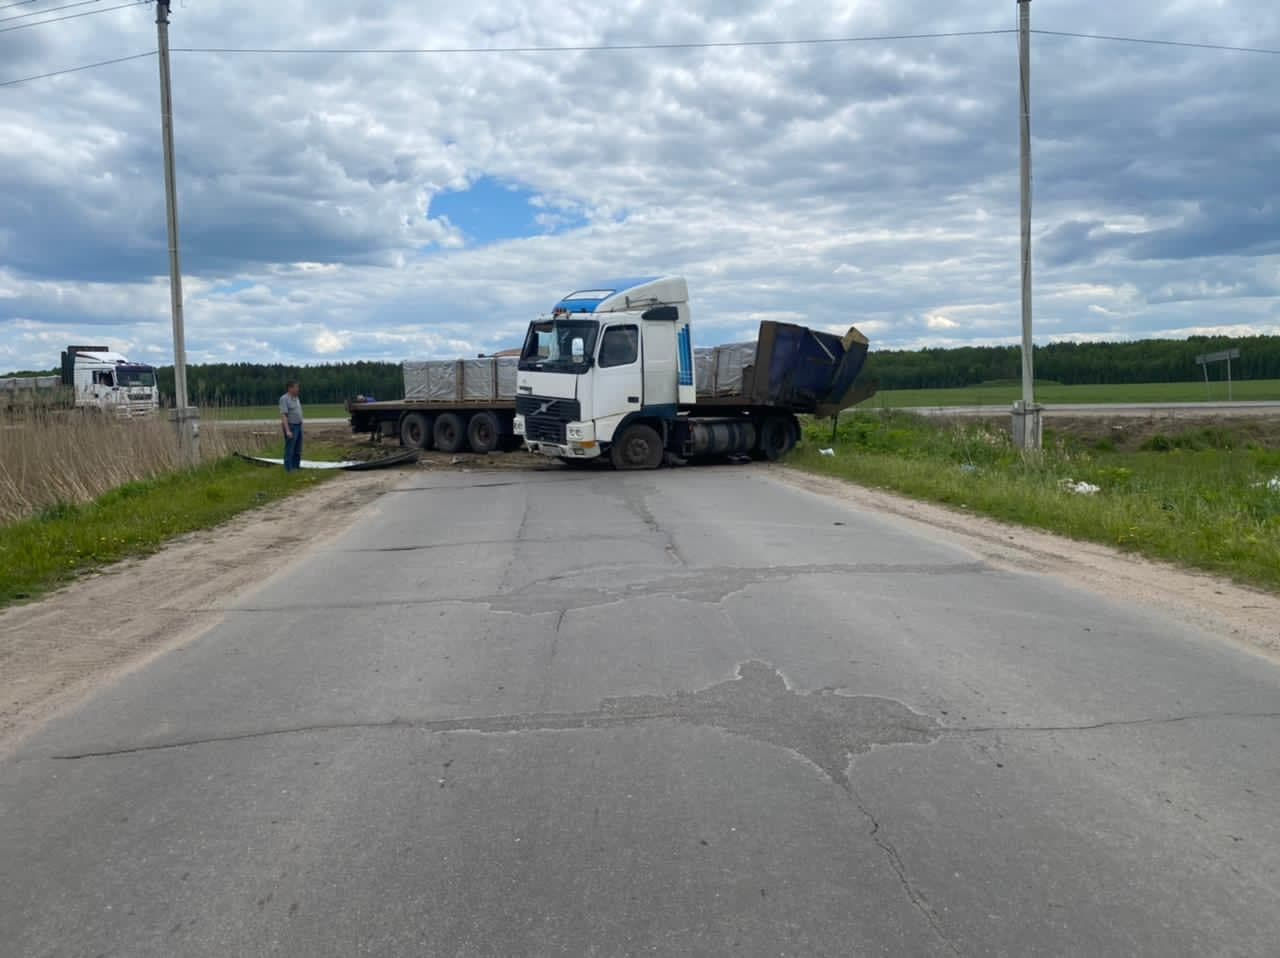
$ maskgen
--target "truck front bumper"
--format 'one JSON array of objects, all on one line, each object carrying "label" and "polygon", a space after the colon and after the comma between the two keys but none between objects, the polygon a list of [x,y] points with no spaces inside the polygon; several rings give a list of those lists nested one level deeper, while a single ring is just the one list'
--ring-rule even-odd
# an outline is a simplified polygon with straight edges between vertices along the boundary
[{"label": "truck front bumper", "polygon": [[599,457],[602,453],[599,442],[595,440],[594,423],[572,422],[565,424],[562,431],[565,439],[530,438],[527,433],[525,416],[518,415],[514,417],[513,432],[524,439],[526,447],[529,451],[550,457],[568,459],[590,459]]},{"label": "truck front bumper", "polygon": [[526,440],[526,446],[530,452],[541,454],[549,457],[570,459],[589,459],[598,457],[602,454],[599,444],[594,441],[569,441],[563,444],[541,441]]}]

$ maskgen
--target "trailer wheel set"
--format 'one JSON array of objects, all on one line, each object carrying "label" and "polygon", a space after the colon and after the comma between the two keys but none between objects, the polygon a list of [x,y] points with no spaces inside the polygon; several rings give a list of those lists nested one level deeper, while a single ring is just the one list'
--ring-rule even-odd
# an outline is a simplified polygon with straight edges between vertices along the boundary
[{"label": "trailer wheel set", "polygon": [[[398,435],[401,445],[412,448],[452,453],[469,451],[485,455],[508,445],[514,445],[509,418],[505,425],[498,415],[486,409],[471,414],[449,411],[439,413],[409,412],[399,418]],[[393,425],[388,422],[383,434]]]}]

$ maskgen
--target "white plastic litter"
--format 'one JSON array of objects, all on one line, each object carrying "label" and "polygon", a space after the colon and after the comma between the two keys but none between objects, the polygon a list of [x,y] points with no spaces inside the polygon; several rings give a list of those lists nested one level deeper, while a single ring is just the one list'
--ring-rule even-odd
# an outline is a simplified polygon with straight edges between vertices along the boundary
[{"label": "white plastic litter", "polygon": [[1099,486],[1083,481],[1076,481],[1069,478],[1062,480],[1060,484],[1066,490],[1077,494],[1088,495],[1092,495],[1101,491]]},{"label": "white plastic litter", "polygon": [[[338,469],[347,469],[353,466],[361,464],[360,461],[318,461],[303,459],[299,462],[300,469],[315,469],[319,470]],[[251,456],[246,456],[245,458],[256,462],[277,465],[283,465],[284,459],[278,458]]]},{"label": "white plastic litter", "polygon": [[834,457],[835,453],[833,448],[819,448],[819,454],[823,456],[830,456]]},{"label": "white plastic litter", "polygon": [[1264,482],[1258,482],[1251,484],[1255,488],[1262,488],[1264,487],[1273,492],[1280,492],[1280,476],[1276,476]]}]

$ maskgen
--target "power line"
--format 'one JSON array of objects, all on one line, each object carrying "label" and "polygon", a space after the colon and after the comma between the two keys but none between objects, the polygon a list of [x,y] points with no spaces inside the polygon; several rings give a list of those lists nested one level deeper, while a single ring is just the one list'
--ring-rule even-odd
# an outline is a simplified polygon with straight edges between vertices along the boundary
[{"label": "power line", "polygon": [[0,81],[0,87],[6,87],[36,80],[68,74],[104,66],[150,57],[155,55],[157,51],[153,50],[142,53],[105,60],[37,75],[23,77],[10,80]]},{"label": "power line", "polygon": [[[1017,33],[1016,29],[994,29],[990,30],[905,34],[897,34],[764,40],[713,41],[546,46],[403,48],[270,48],[174,47],[174,52],[221,54],[284,55],[324,54],[331,55],[401,55],[598,52],[797,46],[806,46],[953,38],[973,38]],[[1280,49],[1249,47],[1232,45],[1034,29],[1032,34],[1083,39],[1274,55],[1280,55]]]},{"label": "power line", "polygon": [[1246,47],[1233,45],[1133,37],[1113,35],[1088,34],[1064,31],[1033,29],[1032,33],[1041,35],[1142,44],[1249,53],[1280,55],[1280,49]]},{"label": "power line", "polygon": [[[301,55],[310,54],[355,55],[470,54],[635,51],[644,50],[773,47],[791,45],[807,46],[901,40],[963,38],[1015,34],[1015,28],[994,30],[791,39],[557,46],[422,48],[262,48],[174,47],[173,52],[192,53],[265,55]],[[1280,55],[1280,49],[1247,47],[1231,45],[1033,29],[1033,34],[1100,41],[1121,42],[1272,55]],[[0,82],[0,88],[152,56],[156,50],[140,54],[104,60],[69,68]],[[149,0],[135,1],[83,13],[0,29],[0,33],[35,25],[102,13],[139,5]],[[13,7],[37,1],[22,0]]]},{"label": "power line", "polygon": [[964,38],[1013,34],[1014,29],[995,29],[991,30],[952,32],[761,40],[669,42],[618,44],[500,47],[379,48],[253,48],[173,47],[174,52],[228,54],[319,54],[342,55],[391,54],[476,54],[640,51],[647,50],[733,48],[792,46],[807,46],[901,40]]},{"label": "power line", "polygon": [[78,0],[78,2],[71,3],[60,6],[42,9],[0,18],[0,22],[4,22],[23,19],[36,16],[41,16],[60,11],[89,5],[101,2],[101,0]]},{"label": "power line", "polygon": [[19,1],[0,6],[0,10],[10,9],[16,7],[30,5],[31,3],[40,2],[40,0],[17,0]]},{"label": "power line", "polygon": [[[135,7],[150,1],[148,0],[132,0],[132,2],[119,4],[114,6],[41,20],[0,28],[0,34],[42,25],[77,19],[83,17],[92,16],[130,7]],[[39,11],[43,13],[47,11]]]}]

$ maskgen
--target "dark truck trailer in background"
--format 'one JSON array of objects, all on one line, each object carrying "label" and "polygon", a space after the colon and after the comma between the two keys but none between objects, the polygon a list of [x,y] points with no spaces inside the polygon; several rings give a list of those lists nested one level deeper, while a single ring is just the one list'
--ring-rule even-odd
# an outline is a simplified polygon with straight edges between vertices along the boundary
[{"label": "dark truck trailer in background", "polygon": [[403,446],[451,453],[470,451],[483,454],[502,449],[518,448],[523,441],[513,434],[512,425],[515,413],[516,357],[491,357],[464,360],[406,361],[403,365],[405,399],[386,401],[356,399],[346,404],[353,433],[397,437]]}]

